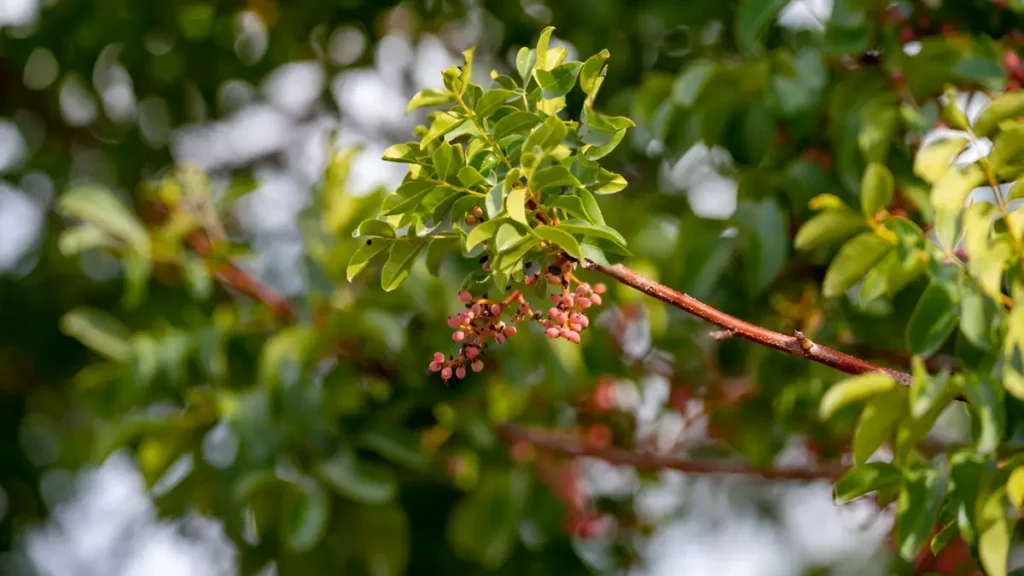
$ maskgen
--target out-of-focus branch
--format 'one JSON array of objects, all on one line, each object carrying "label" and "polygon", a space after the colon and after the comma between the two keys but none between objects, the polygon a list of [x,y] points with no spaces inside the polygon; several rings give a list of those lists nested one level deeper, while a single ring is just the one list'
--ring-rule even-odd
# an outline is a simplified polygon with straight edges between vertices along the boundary
[{"label": "out-of-focus branch", "polygon": [[693,474],[708,475],[736,475],[772,481],[801,481],[834,480],[842,475],[848,468],[839,464],[816,467],[757,468],[733,461],[693,460],[647,453],[636,452],[614,447],[592,447],[569,435],[545,431],[516,424],[505,424],[498,428],[499,434],[510,444],[524,442],[547,451],[571,457],[594,457],[613,464],[630,466],[638,470],[653,471],[669,469]]},{"label": "out-of-focus branch", "polygon": [[[212,266],[218,278],[222,283],[271,308],[278,319],[285,322],[295,320],[296,313],[292,303],[282,295],[256,278],[250,273],[231,263],[219,262]],[[205,259],[210,258],[213,248],[211,239],[205,234],[197,232],[188,236],[188,242],[193,251]]]},{"label": "out-of-focus branch", "polygon": [[723,330],[758,344],[829,366],[849,374],[862,374],[876,372],[886,373],[902,385],[909,385],[913,377],[908,373],[884,367],[815,343],[798,331],[793,335],[787,335],[758,326],[732,316],[689,296],[647,278],[622,265],[603,265],[588,260],[583,267],[606,275],[625,285],[711,323],[722,329],[718,334],[721,339]]}]

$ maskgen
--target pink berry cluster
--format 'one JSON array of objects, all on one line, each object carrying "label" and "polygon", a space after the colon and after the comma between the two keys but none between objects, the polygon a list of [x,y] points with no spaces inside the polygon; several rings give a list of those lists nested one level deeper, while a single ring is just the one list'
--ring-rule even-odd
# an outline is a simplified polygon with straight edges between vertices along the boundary
[{"label": "pink berry cluster", "polygon": [[[549,338],[564,338],[574,343],[580,343],[580,333],[591,323],[585,310],[602,304],[602,295],[606,289],[604,284],[591,285],[576,280],[572,274],[571,264],[549,266],[546,278],[549,284],[560,287],[559,291],[550,295],[553,306],[549,309],[546,319],[541,312],[533,310],[520,291],[515,291],[506,299],[498,301],[488,299],[486,293],[480,298],[475,298],[467,291],[460,292],[459,299],[466,307],[461,313],[448,319],[448,326],[454,330],[452,340],[461,346],[457,356],[446,356],[442,351],[435,352],[428,367],[433,372],[438,372],[446,383],[454,377],[460,379],[467,375],[467,367],[474,372],[481,372],[485,365],[480,355],[491,340],[502,346],[508,337],[517,333],[517,328],[511,324],[519,323],[525,320],[534,320],[541,324]],[[510,319],[510,325],[500,318],[507,310],[515,310]],[[527,280],[526,284],[531,286],[541,275],[537,272]]]},{"label": "pink berry cluster", "polygon": [[459,356],[446,358],[442,352],[435,352],[430,365],[430,371],[439,372],[446,382],[454,376],[460,379],[465,378],[467,364],[473,372],[481,372],[485,364],[479,356],[490,340],[494,340],[498,345],[504,344],[507,338],[517,333],[517,328],[500,319],[505,310],[515,303],[520,304],[511,321],[516,323],[530,317],[532,312],[521,293],[517,292],[504,301],[491,301],[485,295],[477,300],[467,291],[462,291],[459,295],[460,300],[467,307],[463,312],[448,319],[448,326],[454,330],[452,338],[455,343],[460,344]]},{"label": "pink berry cluster", "polygon": [[548,284],[561,285],[561,293],[555,293],[551,295],[551,300],[554,305],[548,311],[547,318],[542,322],[547,336],[552,339],[563,338],[575,343],[580,343],[580,333],[589,326],[590,320],[585,311],[593,306],[600,306],[602,302],[602,295],[606,289],[605,285],[600,283],[592,287],[587,283],[579,282],[574,292],[568,280],[549,273],[547,277]]}]

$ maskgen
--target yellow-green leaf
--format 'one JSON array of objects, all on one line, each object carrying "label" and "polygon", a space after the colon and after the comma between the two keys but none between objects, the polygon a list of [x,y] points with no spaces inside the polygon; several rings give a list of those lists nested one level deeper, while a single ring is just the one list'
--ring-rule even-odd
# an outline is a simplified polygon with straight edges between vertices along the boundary
[{"label": "yellow-green leaf", "polygon": [[824,394],[821,401],[819,412],[822,419],[829,419],[839,410],[848,405],[865,400],[879,394],[895,389],[897,384],[893,378],[887,374],[879,372],[859,375],[848,378],[834,384]]}]

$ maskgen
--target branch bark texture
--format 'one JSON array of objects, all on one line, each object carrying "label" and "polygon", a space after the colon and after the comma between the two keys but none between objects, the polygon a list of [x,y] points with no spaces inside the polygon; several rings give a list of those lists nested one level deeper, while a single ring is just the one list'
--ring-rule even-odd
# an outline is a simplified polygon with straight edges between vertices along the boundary
[{"label": "branch bark texture", "polygon": [[903,386],[912,383],[911,374],[881,366],[815,343],[799,332],[789,335],[773,331],[750,323],[725,313],[692,297],[649,279],[622,265],[603,265],[588,260],[583,267],[606,275],[627,286],[713,324],[733,335],[782,352],[826,365],[846,373],[855,375],[876,372],[886,373]]}]

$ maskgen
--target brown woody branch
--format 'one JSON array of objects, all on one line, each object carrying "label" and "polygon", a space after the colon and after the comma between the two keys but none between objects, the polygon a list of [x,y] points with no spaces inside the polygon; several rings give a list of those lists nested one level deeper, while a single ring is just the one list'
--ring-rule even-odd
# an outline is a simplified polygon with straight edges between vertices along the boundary
[{"label": "brown woody branch", "polygon": [[711,323],[734,336],[792,355],[823,364],[849,374],[861,374],[877,372],[887,373],[902,385],[909,385],[913,377],[908,373],[884,367],[815,343],[798,331],[791,336],[763,328],[727,314],[694,298],[651,280],[621,265],[603,265],[588,260],[583,267],[604,274],[625,285]]},{"label": "brown woody branch", "polygon": [[573,457],[594,457],[613,464],[630,466],[638,470],[651,471],[670,469],[692,474],[711,475],[738,475],[772,481],[798,481],[835,480],[849,469],[838,464],[816,467],[768,468],[753,467],[734,461],[695,460],[647,453],[636,452],[614,447],[591,447],[568,435],[549,432],[516,424],[505,424],[498,428],[499,434],[510,444],[524,442],[557,454]]}]

